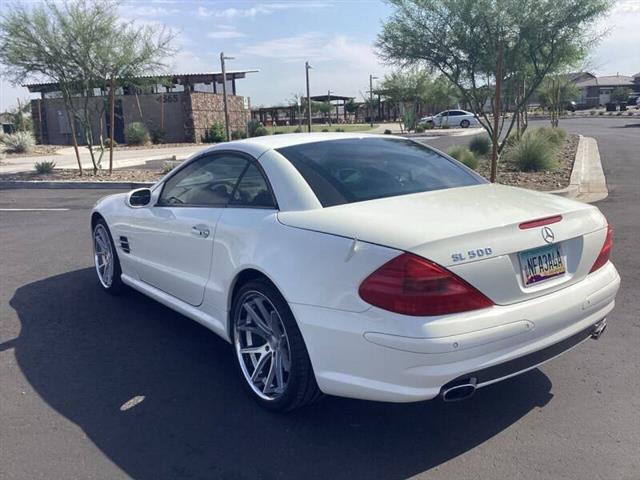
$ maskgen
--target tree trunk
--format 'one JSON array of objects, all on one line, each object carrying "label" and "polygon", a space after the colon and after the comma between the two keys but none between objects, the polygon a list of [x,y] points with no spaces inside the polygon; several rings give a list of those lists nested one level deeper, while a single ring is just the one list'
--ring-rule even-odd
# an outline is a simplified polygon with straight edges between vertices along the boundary
[{"label": "tree trunk", "polygon": [[502,42],[498,46],[498,55],[495,78],[496,82],[494,113],[494,119],[492,144],[492,151],[491,168],[490,181],[495,184],[497,177],[497,168],[499,153],[498,137],[501,106],[501,96],[503,61],[504,52]]},{"label": "tree trunk", "polygon": [[114,135],[115,121],[115,93],[113,77],[110,81],[109,109],[110,123],[110,129],[109,136],[110,140],[109,149],[109,175],[112,175],[113,163]]},{"label": "tree trunk", "polygon": [[67,116],[70,127],[72,140],[72,144],[74,148],[79,170],[79,175],[82,176],[83,174],[83,168],[81,162],[79,150],[76,135],[75,124],[75,120],[69,109],[65,109],[67,110]]}]

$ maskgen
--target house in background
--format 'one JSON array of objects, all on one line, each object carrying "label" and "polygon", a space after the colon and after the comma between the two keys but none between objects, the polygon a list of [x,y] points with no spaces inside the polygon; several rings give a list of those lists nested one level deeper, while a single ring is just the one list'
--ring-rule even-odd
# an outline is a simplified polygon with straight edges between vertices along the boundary
[{"label": "house in background", "polygon": [[[201,142],[205,132],[213,123],[224,122],[224,110],[222,90],[222,73],[171,74],[158,77],[142,77],[135,79],[134,84],[116,89],[115,106],[114,138],[117,143],[125,143],[124,128],[132,122],[143,122],[149,131],[158,133],[166,143]],[[30,92],[40,93],[40,98],[30,101],[36,139],[43,144],[71,144],[71,129],[58,83],[25,84]],[[248,99],[237,94],[236,81],[259,70],[226,71],[226,86],[231,129],[245,129],[250,117],[250,109]],[[91,120],[93,138],[108,137],[110,118],[105,107],[108,102],[108,91],[96,88],[89,98],[89,109],[96,113]],[[82,130],[76,122],[76,136],[79,144],[86,143]],[[74,101],[84,101],[83,97],[74,97]]]},{"label": "house in background", "polygon": [[630,91],[636,92],[640,91],[640,73],[633,76],[616,75],[610,76],[603,76],[597,77],[591,74],[585,74],[576,80],[576,85],[580,91],[580,96],[577,102],[579,106],[588,107],[596,107],[608,103],[611,99],[611,93],[615,88],[620,87],[626,88]]},{"label": "house in background", "polygon": [[10,134],[14,132],[13,118],[10,114],[6,113],[0,113],[0,134]]}]

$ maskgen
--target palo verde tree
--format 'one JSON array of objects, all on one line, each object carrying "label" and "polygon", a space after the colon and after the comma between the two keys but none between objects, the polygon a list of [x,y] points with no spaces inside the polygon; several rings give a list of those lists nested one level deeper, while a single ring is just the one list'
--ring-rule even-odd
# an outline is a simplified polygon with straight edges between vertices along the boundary
[{"label": "palo verde tree", "polygon": [[546,77],[542,82],[538,90],[541,106],[548,110],[552,127],[558,127],[560,115],[565,111],[569,102],[575,100],[579,94],[579,89],[569,75],[565,74],[554,74]]},{"label": "palo verde tree", "polygon": [[[548,74],[583,57],[596,36],[590,27],[610,6],[609,0],[389,0],[394,7],[394,12],[384,25],[377,41],[378,53],[389,63],[404,66],[424,66],[439,72],[458,88],[466,104],[479,115],[480,122],[492,139],[491,181],[496,180],[499,155],[506,143],[506,139],[518,117],[514,115],[507,121],[503,111],[503,89],[506,81],[525,69],[528,74],[527,82],[512,109],[517,112],[524,108],[528,99]],[[506,123],[506,134],[500,139]]]},{"label": "palo verde tree", "polygon": [[[118,16],[118,0],[66,0],[61,3],[50,1],[28,8],[16,4],[0,17],[0,61],[5,67],[5,72],[14,83],[22,83],[31,80],[41,82],[46,81],[57,83],[65,108],[80,172],[82,168],[77,142],[76,123],[80,126],[91,156],[94,172],[98,171],[104,151],[103,138],[105,112],[109,103],[111,112],[110,124],[113,130],[113,99],[116,86],[136,75],[152,73],[164,65],[162,61],[171,50],[169,46],[172,36],[165,29],[147,26],[137,27],[133,24],[120,22]],[[109,91],[111,102],[104,102],[99,96]],[[96,157],[93,146],[99,144],[99,156]],[[96,131],[99,138],[94,138]]]}]

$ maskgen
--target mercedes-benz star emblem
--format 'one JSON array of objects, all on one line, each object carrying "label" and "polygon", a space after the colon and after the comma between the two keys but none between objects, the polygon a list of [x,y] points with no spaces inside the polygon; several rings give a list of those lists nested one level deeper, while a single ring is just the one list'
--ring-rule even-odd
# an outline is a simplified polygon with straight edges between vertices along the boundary
[{"label": "mercedes-benz star emblem", "polygon": [[551,228],[547,227],[543,227],[541,231],[542,237],[547,243],[553,243],[555,239],[555,237],[554,233]]}]

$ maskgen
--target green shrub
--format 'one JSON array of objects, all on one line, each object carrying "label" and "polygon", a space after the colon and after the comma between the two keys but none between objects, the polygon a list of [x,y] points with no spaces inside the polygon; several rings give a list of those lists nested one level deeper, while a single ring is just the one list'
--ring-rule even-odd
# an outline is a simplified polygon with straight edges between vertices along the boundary
[{"label": "green shrub", "polygon": [[630,111],[628,112],[627,113],[628,116],[633,116],[633,112]]},{"label": "green shrub", "polygon": [[217,143],[226,141],[226,130],[222,122],[214,122],[205,132],[204,136],[202,138],[203,143]]},{"label": "green shrub", "polygon": [[600,111],[599,110],[598,115],[602,116],[606,113],[604,111]]},{"label": "green shrub", "polygon": [[424,124],[424,128],[427,130],[430,130],[434,128],[434,123],[432,122],[427,122]]},{"label": "green shrub", "polygon": [[462,146],[456,146],[451,148],[448,152],[449,155],[464,164],[468,167],[475,170],[478,166],[478,160],[473,152],[466,147]]},{"label": "green shrub", "polygon": [[301,127],[297,127],[293,132],[294,133],[302,133],[302,131],[303,131]]},{"label": "green shrub", "polygon": [[393,133],[392,132],[390,129],[385,129],[384,131],[384,135],[385,134],[389,135]]},{"label": "green shrub", "polygon": [[590,112],[590,116],[591,114],[592,116],[596,115],[596,111],[594,110],[590,110],[589,114]]},{"label": "green shrub", "polygon": [[273,135],[278,135],[286,133],[286,132],[281,130],[277,130],[273,132]]},{"label": "green shrub", "polygon": [[505,152],[505,157],[509,160],[517,164],[518,168],[523,171],[534,171],[553,170],[557,167],[556,160],[557,147],[552,143],[547,135],[538,133],[535,131],[531,131],[524,134],[521,139],[510,146]]},{"label": "green shrub", "polygon": [[425,131],[425,127],[421,125],[416,125],[415,130],[416,133],[423,133]]},{"label": "green shrub", "polygon": [[336,129],[335,127],[335,132],[341,133],[345,131],[343,128],[337,127]]},{"label": "green shrub", "polygon": [[[111,140],[110,138],[106,138],[103,143],[105,148],[110,148],[111,144]],[[118,146],[118,143],[117,143],[114,138],[113,145],[114,148]]]},{"label": "green shrub", "polygon": [[164,143],[165,130],[158,128],[153,128],[150,133],[151,141],[154,144],[159,144]]},{"label": "green shrub", "polygon": [[6,152],[11,153],[29,153],[35,146],[35,138],[31,132],[22,131],[18,131],[14,133],[3,135],[2,140]]},{"label": "green shrub", "polygon": [[442,124],[440,128],[445,129],[449,129],[451,128],[449,124],[447,123],[443,124]]},{"label": "green shrub", "polygon": [[161,169],[162,174],[166,174],[172,171],[177,165],[176,163],[170,162],[164,162]]},{"label": "green shrub", "polygon": [[622,111],[620,111],[616,113],[616,116],[621,116],[622,115]]},{"label": "green shrub", "polygon": [[492,145],[490,139],[485,135],[477,135],[472,138],[469,144],[469,150],[475,154],[480,156],[487,155],[491,150]]},{"label": "green shrub", "polygon": [[150,142],[150,136],[148,131],[146,127],[143,123],[139,122],[134,122],[127,125],[124,132],[125,138],[127,145],[144,145]]},{"label": "green shrub", "polygon": [[263,126],[261,125],[257,128],[256,128],[253,135],[250,135],[254,137],[265,136],[269,135],[269,131]]},{"label": "green shrub", "polygon": [[564,129],[556,127],[557,128],[549,127],[541,127],[533,131],[534,134],[541,135],[547,138],[554,146],[559,147],[563,144],[566,137],[566,132]]},{"label": "green shrub", "polygon": [[53,173],[56,163],[52,161],[43,161],[41,162],[36,162],[34,166],[35,169],[38,174],[49,174]]},{"label": "green shrub", "polygon": [[[253,119],[248,122],[247,127],[248,136],[251,137],[260,136],[262,135],[257,135],[256,133],[260,128],[264,128],[264,127],[260,121],[256,119]],[[264,135],[266,134],[261,134]]]},{"label": "green shrub", "polygon": [[328,128],[324,128],[321,130],[324,134],[325,133],[329,132],[329,129]]},{"label": "green shrub", "polygon": [[236,140],[245,139],[247,138],[247,135],[245,131],[240,129],[237,129],[232,131],[231,136],[232,140]]}]

